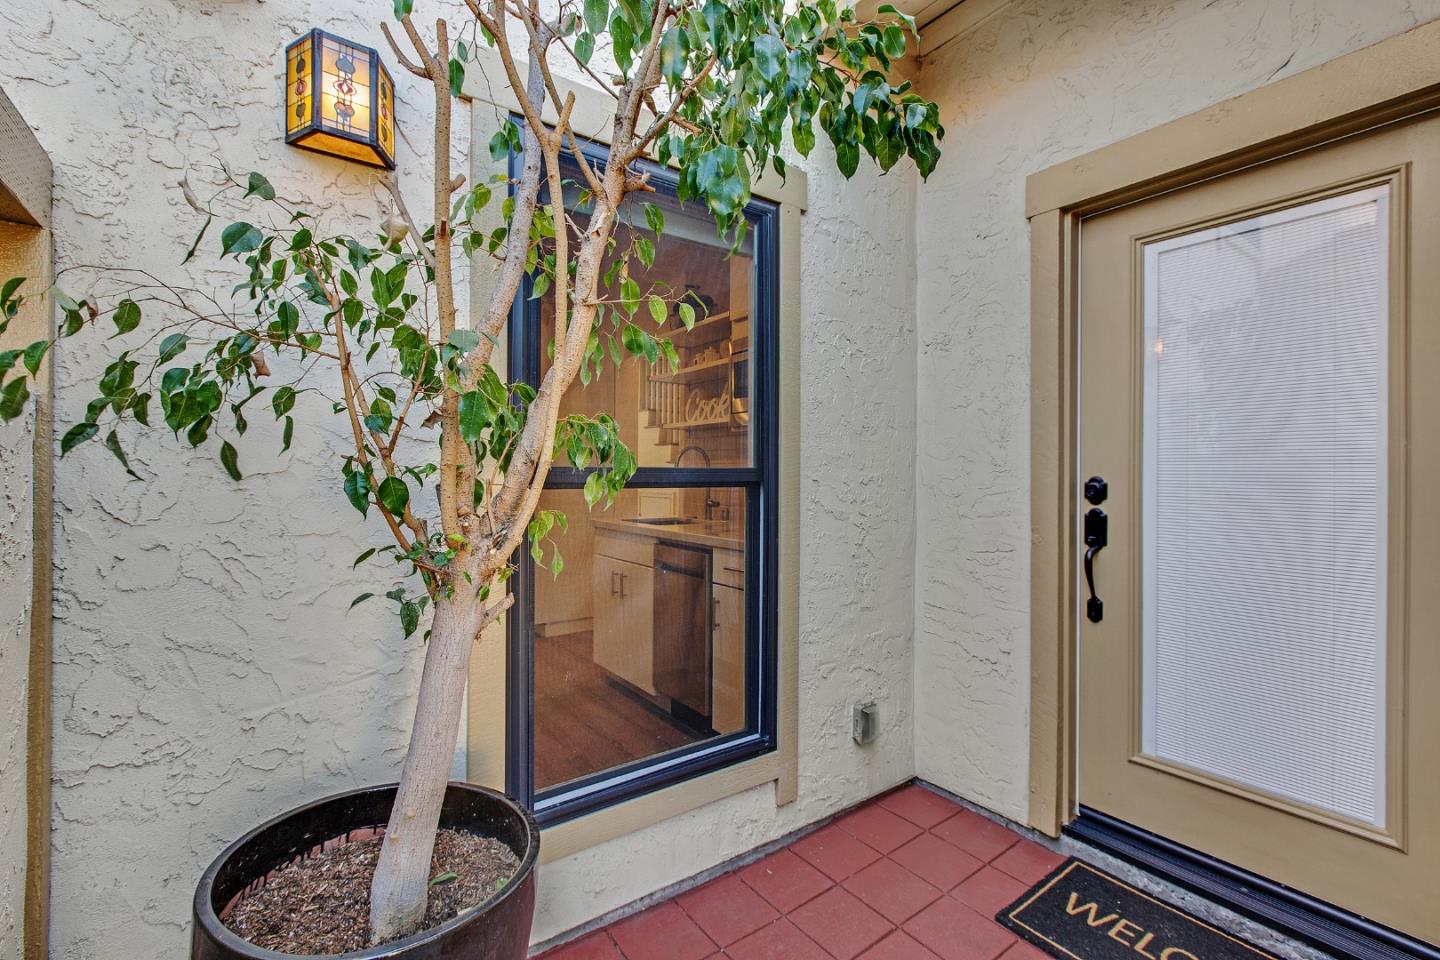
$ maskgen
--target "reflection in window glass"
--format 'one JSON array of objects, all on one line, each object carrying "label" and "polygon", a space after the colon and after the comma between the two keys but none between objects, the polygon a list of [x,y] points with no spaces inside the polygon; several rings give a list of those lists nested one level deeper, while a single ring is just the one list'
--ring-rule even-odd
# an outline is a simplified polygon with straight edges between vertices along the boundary
[{"label": "reflection in window glass", "polygon": [[558,579],[542,569],[536,571],[534,615],[535,675],[534,734],[534,786],[538,792],[618,766],[744,730],[747,716],[745,669],[745,490],[739,487],[626,489],[609,510],[587,510],[580,490],[552,489],[542,495],[541,509],[561,509],[569,519],[569,531],[558,541],[566,563]]},{"label": "reflection in window glass", "polygon": [[[599,378],[583,384],[578,378],[562,400],[561,414],[609,412],[618,421],[622,439],[635,452],[639,467],[745,466],[750,464],[751,375],[750,352],[751,307],[755,266],[750,238],[734,254],[717,236],[713,221],[698,203],[685,204],[661,193],[628,198],[607,268],[630,248],[636,236],[653,241],[642,205],[650,202],[664,211],[664,230],[655,246],[654,264],[648,268],[636,257],[631,257],[627,268],[643,295],[653,291],[668,303],[666,322],[657,325],[644,305],[632,320],[653,336],[670,338],[680,361],[675,372],[663,360],[654,367],[630,359],[618,369],[607,361]],[[555,328],[553,293],[544,295],[540,304],[542,371],[548,369]],[[573,187],[572,222],[582,229],[587,219],[578,187]],[[695,326],[687,330],[678,317],[681,302],[694,309]],[[601,339],[620,338],[611,313],[601,328]],[[572,184],[582,179],[577,168],[565,173]]]}]

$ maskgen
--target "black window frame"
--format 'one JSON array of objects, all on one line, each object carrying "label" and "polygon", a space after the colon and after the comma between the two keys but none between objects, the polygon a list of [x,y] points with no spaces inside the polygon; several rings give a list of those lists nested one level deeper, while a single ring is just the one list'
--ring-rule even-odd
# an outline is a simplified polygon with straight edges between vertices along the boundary
[{"label": "black window frame", "polygon": [[[639,467],[626,488],[737,487],[746,491],[745,627],[746,631],[746,728],[741,732],[716,737],[582,777],[536,795],[534,780],[534,563],[527,548],[517,552],[516,570],[509,583],[516,600],[507,619],[506,736],[506,792],[530,808],[542,826],[554,825],[777,750],[779,636],[778,609],[780,204],[753,197],[744,209],[749,224],[755,273],[750,332],[751,396],[751,465],[713,468]],[[512,307],[508,336],[508,379],[538,384],[541,358],[539,299],[531,299],[532,277],[527,275]],[[678,183],[677,170],[639,159],[631,165],[649,176],[652,187],[673,197]],[[546,489],[577,489],[590,471],[556,465],[547,479]],[[580,140],[582,154],[594,164],[603,164],[609,152],[606,145]],[[512,192],[519,179],[523,157],[513,150],[508,161]]]}]

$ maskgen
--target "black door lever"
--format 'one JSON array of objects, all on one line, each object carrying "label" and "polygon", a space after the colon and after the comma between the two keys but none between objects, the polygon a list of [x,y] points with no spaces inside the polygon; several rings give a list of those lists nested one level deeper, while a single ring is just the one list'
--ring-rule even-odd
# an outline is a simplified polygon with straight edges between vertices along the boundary
[{"label": "black door lever", "polygon": [[1105,512],[1097,507],[1092,507],[1084,516],[1083,537],[1086,548],[1083,561],[1084,572],[1090,595],[1087,602],[1086,610],[1087,618],[1092,622],[1099,623],[1103,618],[1103,602],[1096,594],[1094,575],[1094,560],[1099,551],[1108,544],[1108,518]]}]

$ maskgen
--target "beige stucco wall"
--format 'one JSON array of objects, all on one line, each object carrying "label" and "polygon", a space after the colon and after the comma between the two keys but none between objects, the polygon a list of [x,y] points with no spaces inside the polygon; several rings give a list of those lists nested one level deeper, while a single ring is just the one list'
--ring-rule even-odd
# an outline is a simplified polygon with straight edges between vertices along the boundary
[{"label": "beige stucco wall", "polygon": [[[373,601],[345,614],[351,598],[376,586],[378,566],[351,572],[351,559],[380,540],[339,495],[337,456],[345,441],[320,400],[304,406],[293,452],[278,456],[278,436],[260,411],[238,446],[246,482],[231,484],[212,455],[196,456],[162,433],[132,442],[131,461],[150,482],[131,482],[98,444],[67,457],[57,468],[53,940],[55,958],[184,957],[193,882],[224,844],[261,820],[326,793],[395,778],[408,729],[421,649],[402,639],[391,611]],[[801,549],[783,560],[801,569],[801,800],[777,811],[770,785],[545,867],[536,935],[551,935],[911,776],[914,369],[913,180],[864,172],[844,186],[822,147],[812,163],[802,276],[803,307]],[[261,169],[283,195],[305,199],[340,229],[372,229],[379,194],[365,169],[285,147],[280,141],[281,48],[315,24],[362,42],[383,45],[373,18],[387,16],[391,4],[308,0],[75,0],[60,11],[51,0],[17,0],[0,8],[0,79],[55,164],[55,234],[58,265],[129,262],[172,276],[198,225],[174,185],[189,168],[198,190],[220,159],[241,171]],[[401,167],[413,209],[422,207],[429,93],[398,69]],[[57,354],[58,427],[74,423],[110,346],[82,337]],[[864,749],[850,742],[849,704],[872,697],[881,703],[883,733]],[[197,260],[193,282],[223,291],[234,281]],[[458,123],[457,170],[466,128]]]},{"label": "beige stucco wall", "polygon": [[[27,711],[29,704],[29,654],[34,580],[31,561],[34,526],[34,447],[37,411],[32,403],[21,418],[0,426],[0,960],[13,960],[21,956],[27,860]],[[45,276],[45,235],[42,229],[0,221],[0,283],[8,276]],[[6,339],[28,343],[41,337],[46,314],[33,302],[12,320]]]},{"label": "beige stucco wall", "polygon": [[1023,184],[1028,174],[1385,38],[1440,15],[1440,0],[1018,0],[938,52],[924,65],[923,92],[940,102],[947,132],[945,161],[920,191],[916,211],[919,346],[917,400],[916,763],[918,775],[1018,820],[1026,817],[1028,772],[1028,256]]}]

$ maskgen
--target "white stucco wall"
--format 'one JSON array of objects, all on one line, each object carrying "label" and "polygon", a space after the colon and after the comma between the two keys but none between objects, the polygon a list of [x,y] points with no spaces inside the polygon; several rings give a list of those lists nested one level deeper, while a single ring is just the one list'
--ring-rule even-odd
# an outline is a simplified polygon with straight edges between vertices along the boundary
[{"label": "white stucco wall", "polygon": [[1385,38],[1440,15],[1440,0],[1018,0],[941,50],[924,65],[923,92],[940,102],[947,132],[944,161],[920,192],[917,205],[918,417],[916,600],[916,774],[1013,818],[1026,819],[1028,779],[1029,349],[1028,233],[1024,213],[1024,180],[1029,174]]},{"label": "white stucco wall", "polygon": [[[66,458],[57,469],[53,956],[71,959],[138,957],[172,960],[185,956],[193,881],[225,843],[261,820],[326,793],[395,778],[409,725],[420,654],[418,642],[401,640],[392,612],[375,602],[345,613],[352,597],[376,586],[376,567],[351,572],[350,561],[380,534],[361,525],[339,492],[336,452],[345,444],[321,400],[303,409],[292,453],[278,456],[278,436],[261,410],[239,446],[246,482],[233,485],[211,456],[195,456],[161,433],[132,442],[131,461],[150,483],[133,482],[98,444]],[[799,802],[777,812],[769,785],[544,868],[537,937],[548,936],[861,799],[911,775],[915,410],[913,183],[904,172],[842,184],[823,146],[810,164],[810,212],[804,219],[802,513],[801,568],[801,773]],[[50,0],[18,0],[0,7],[0,81],[54,161],[56,264],[129,263],[172,276],[198,225],[174,186],[188,167],[198,190],[220,159],[239,171],[262,169],[284,196],[304,199],[339,229],[372,230],[380,205],[368,170],[283,146],[280,134],[281,49],[313,25],[383,48],[376,24],[390,4],[309,0],[76,0],[60,9]],[[398,69],[401,171],[411,198],[424,198],[430,93]],[[57,427],[75,422],[110,347],[87,336],[66,343],[57,358]],[[850,742],[849,704],[879,699],[884,731],[864,749]],[[210,271],[218,231],[190,274],[197,285],[228,289],[232,276]],[[457,123],[457,170],[467,126]]]}]

